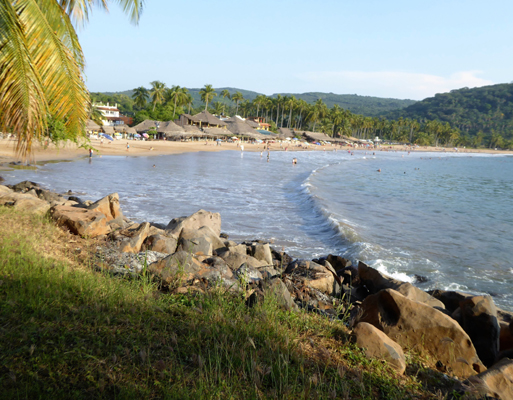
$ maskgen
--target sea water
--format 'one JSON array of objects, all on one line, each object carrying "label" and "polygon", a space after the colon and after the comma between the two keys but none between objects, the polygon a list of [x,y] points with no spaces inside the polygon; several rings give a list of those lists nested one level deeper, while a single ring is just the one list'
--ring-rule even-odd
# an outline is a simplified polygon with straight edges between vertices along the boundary
[{"label": "sea water", "polygon": [[[1,173],[8,184],[30,179],[63,194],[70,190],[84,200],[96,200],[112,192],[119,192],[123,214],[136,221],[149,221],[167,224],[172,218],[189,215],[201,209],[222,213],[222,228],[233,240],[256,239],[272,240],[275,247],[296,257],[309,259],[329,254],[341,255],[354,261],[361,260],[383,272],[405,281],[416,282],[416,274],[427,278],[426,282],[415,284],[424,289],[439,288],[491,294],[499,306],[513,311],[513,216],[511,208],[513,191],[513,157],[462,153],[423,153],[358,151],[353,153],[329,149],[321,152],[271,152],[269,162],[266,154],[233,151],[192,153],[151,157],[122,157],[106,156],[41,166],[37,171],[18,170]],[[294,157],[298,159],[298,165],[291,164]]]}]

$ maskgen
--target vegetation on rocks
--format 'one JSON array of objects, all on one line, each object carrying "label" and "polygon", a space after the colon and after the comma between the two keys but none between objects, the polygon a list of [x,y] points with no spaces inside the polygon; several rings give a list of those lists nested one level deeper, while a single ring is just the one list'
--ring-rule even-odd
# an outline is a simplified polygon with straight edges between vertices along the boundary
[{"label": "vegetation on rocks", "polygon": [[369,399],[442,398],[452,390],[454,380],[428,367],[431,361],[406,353],[407,365],[405,375],[399,375],[385,361],[369,359],[351,341],[345,320],[330,320],[320,315],[282,310],[271,295],[251,307],[247,306],[244,291],[236,294],[214,287],[202,294],[195,292],[173,294],[165,291],[144,272],[137,278],[117,278],[95,270],[93,256],[101,240],[84,239],[59,229],[43,217],[24,214],[10,208],[0,207],[0,335],[0,387],[3,398],[167,398],[171,399],[204,398],[270,398]]}]

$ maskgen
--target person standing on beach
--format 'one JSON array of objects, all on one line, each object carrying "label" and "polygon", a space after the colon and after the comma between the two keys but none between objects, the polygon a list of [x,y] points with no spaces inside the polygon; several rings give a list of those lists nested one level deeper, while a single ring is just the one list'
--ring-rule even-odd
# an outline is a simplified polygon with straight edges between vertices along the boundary
[{"label": "person standing on beach", "polygon": [[126,147],[127,148],[127,152],[128,152],[130,147],[128,141]]},{"label": "person standing on beach", "polygon": [[92,158],[93,154],[93,151],[91,147],[89,150],[89,158]]}]

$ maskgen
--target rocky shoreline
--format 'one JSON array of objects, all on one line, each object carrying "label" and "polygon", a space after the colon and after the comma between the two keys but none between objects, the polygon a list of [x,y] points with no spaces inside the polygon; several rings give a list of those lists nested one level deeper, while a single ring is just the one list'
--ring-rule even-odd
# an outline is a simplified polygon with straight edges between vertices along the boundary
[{"label": "rocky shoreline", "polygon": [[149,222],[135,223],[123,216],[116,192],[95,202],[84,201],[70,193],[65,196],[41,188],[37,183],[26,181],[14,185],[0,186],[0,204],[36,214],[47,214],[61,227],[81,237],[99,239],[95,257],[95,268],[112,274],[130,277],[147,276],[157,281],[163,291],[171,293],[203,293],[209,290],[222,290],[242,294],[249,308],[267,297],[276,300],[280,306],[292,312],[303,310],[341,321],[347,325],[356,344],[364,349],[368,357],[386,359],[399,374],[405,373],[406,364],[405,351],[413,351],[434,361],[438,370],[461,379],[455,390],[459,393],[469,393],[503,399],[513,399],[513,330],[513,313],[498,309],[490,296],[478,296],[461,292],[437,290],[425,292],[409,283],[395,280],[360,262],[356,264],[335,254],[312,260],[297,260],[274,248],[267,241],[257,240],[236,243],[221,232],[221,214],[200,210],[190,216],[172,219],[167,225]]}]

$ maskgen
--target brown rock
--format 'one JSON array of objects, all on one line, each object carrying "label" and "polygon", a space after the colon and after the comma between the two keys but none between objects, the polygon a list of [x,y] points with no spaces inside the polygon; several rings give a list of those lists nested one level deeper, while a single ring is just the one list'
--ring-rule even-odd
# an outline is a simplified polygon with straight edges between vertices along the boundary
[{"label": "brown rock", "polygon": [[221,226],[221,217],[219,213],[214,213],[203,210],[200,210],[190,216],[186,217],[175,218],[167,225],[166,230],[169,230],[175,236],[179,237],[183,229],[192,230],[197,230],[204,226],[210,227],[215,233],[218,238],[220,236]]},{"label": "brown rock", "polygon": [[404,373],[406,366],[405,357],[401,346],[392,340],[380,330],[368,323],[364,322],[360,322],[354,329],[354,333],[356,336],[356,343],[359,347],[364,349],[367,357],[371,358],[384,359],[400,374]]},{"label": "brown rock", "polygon": [[143,243],[147,237],[149,231],[150,225],[147,221],[137,226],[135,229],[129,228],[123,230],[118,234],[122,235],[118,243],[117,244],[119,251],[124,252],[136,253],[140,252]]},{"label": "brown rock", "polygon": [[292,276],[297,279],[300,279],[305,284],[326,294],[332,294],[335,290],[335,280],[333,274],[325,267],[312,261],[302,260],[298,260],[288,265],[284,273]]},{"label": "brown rock", "polygon": [[108,221],[121,217],[122,219],[123,215],[119,203],[119,196],[117,193],[113,193],[99,200],[87,207],[87,209],[103,213],[106,217]]},{"label": "brown rock", "polygon": [[513,334],[510,328],[511,328],[511,323],[509,324],[505,322],[501,321],[499,324],[500,328],[500,333],[499,344],[500,342],[499,351],[501,352],[513,349]]},{"label": "brown rock", "polygon": [[162,234],[153,234],[155,235],[148,236],[144,244],[144,246],[146,249],[163,253],[172,254],[176,252],[177,246],[177,238],[171,236],[167,236]]},{"label": "brown rock", "polygon": [[272,265],[273,261],[271,251],[269,244],[255,244],[251,246],[251,255],[255,258],[260,261],[262,261],[267,265]]},{"label": "brown rock", "polygon": [[20,193],[5,190],[2,192],[0,192],[0,205],[6,206],[10,206],[18,210],[35,214],[42,215],[46,214],[51,207],[49,203],[45,201],[31,195],[30,194]]},{"label": "brown rock", "polygon": [[92,238],[108,234],[110,232],[110,228],[107,224],[107,219],[103,213],[86,209],[67,206],[55,206],[50,211],[51,216],[59,226],[67,228],[72,233],[85,237],[90,237]]},{"label": "brown rock", "polygon": [[429,355],[444,369],[460,377],[467,377],[483,371],[486,369],[481,362],[469,337],[456,321],[430,306],[408,299],[401,294],[391,289],[384,289],[374,295],[368,296],[363,302],[361,308],[363,313],[358,322],[368,322],[381,330],[405,349],[414,349],[424,355]]},{"label": "brown rock", "polygon": [[166,286],[181,286],[185,282],[192,280],[197,272],[201,270],[203,266],[193,256],[188,253],[183,251],[179,251],[155,263],[151,264],[148,268],[150,273],[159,277]]},{"label": "brown rock", "polygon": [[185,228],[181,231],[180,238],[185,240],[201,238],[202,237],[208,238],[212,246],[213,251],[220,249],[225,249],[225,244],[219,237],[209,226],[203,226],[198,229],[193,229]]},{"label": "brown rock", "polygon": [[467,298],[460,302],[461,318],[461,325],[471,339],[479,357],[486,367],[490,367],[495,361],[499,352],[499,345],[500,329],[497,318],[497,310],[491,296],[473,296]]},{"label": "brown rock", "polygon": [[444,304],[427,293],[407,282],[400,281],[387,276],[359,261],[358,268],[358,273],[361,284],[366,286],[370,293],[374,294],[383,289],[394,289],[409,299],[427,304],[433,307],[445,308]]},{"label": "brown rock", "polygon": [[438,289],[427,292],[432,296],[444,303],[446,309],[451,313],[452,313],[458,309],[460,305],[460,302],[471,295],[466,293],[455,291],[448,291]]},{"label": "brown rock", "polygon": [[513,360],[508,359],[504,359],[485,371],[464,381],[462,386],[459,390],[461,394],[468,392],[475,396],[471,398],[481,398],[485,396],[488,396],[494,399],[505,400],[509,400],[513,399]]}]

